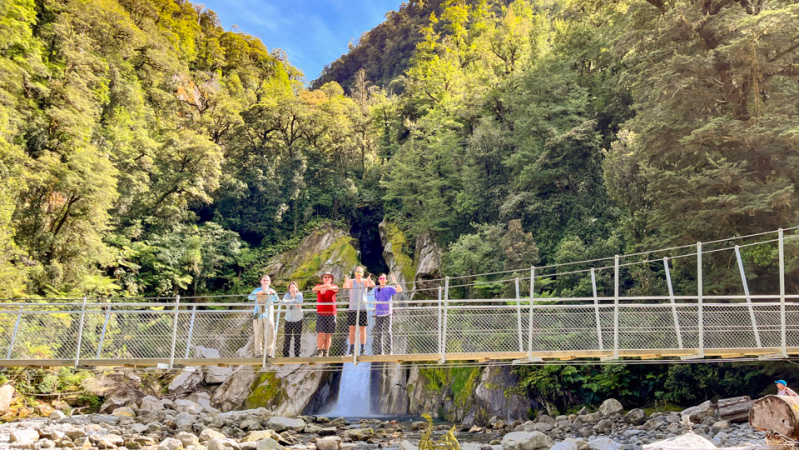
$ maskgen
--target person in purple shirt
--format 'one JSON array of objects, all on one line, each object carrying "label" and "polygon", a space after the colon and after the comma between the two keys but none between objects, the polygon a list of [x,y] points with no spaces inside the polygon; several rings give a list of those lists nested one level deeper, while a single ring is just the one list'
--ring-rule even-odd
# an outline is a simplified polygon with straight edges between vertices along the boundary
[{"label": "person in purple shirt", "polygon": [[373,355],[392,354],[393,338],[391,330],[392,312],[392,298],[398,293],[404,292],[402,287],[398,284],[394,275],[390,275],[393,286],[387,286],[387,278],[385,274],[381,274],[378,279],[379,284],[373,291],[376,303],[375,312],[375,332],[373,340]]}]

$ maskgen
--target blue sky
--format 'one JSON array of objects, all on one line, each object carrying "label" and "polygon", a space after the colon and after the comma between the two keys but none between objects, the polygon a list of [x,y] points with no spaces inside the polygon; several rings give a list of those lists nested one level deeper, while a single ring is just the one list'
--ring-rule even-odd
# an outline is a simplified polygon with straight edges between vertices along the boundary
[{"label": "blue sky", "polygon": [[287,54],[291,64],[302,70],[309,82],[318,77],[324,66],[336,60],[348,50],[348,43],[357,41],[363,33],[370,30],[383,21],[387,12],[399,10],[402,0],[213,0],[196,0],[195,3],[201,3],[217,13],[223,27],[230,29],[234,24],[243,32],[259,37],[270,51],[278,47]]}]

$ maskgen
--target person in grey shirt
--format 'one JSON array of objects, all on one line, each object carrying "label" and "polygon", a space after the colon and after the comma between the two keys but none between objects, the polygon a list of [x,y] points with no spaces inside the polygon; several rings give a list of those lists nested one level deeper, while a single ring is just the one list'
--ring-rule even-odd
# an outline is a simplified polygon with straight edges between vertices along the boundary
[{"label": "person in grey shirt", "polygon": [[364,355],[366,340],[366,328],[368,324],[368,320],[366,300],[367,289],[375,286],[374,282],[371,278],[371,274],[365,279],[363,279],[364,269],[362,266],[357,266],[354,273],[355,279],[350,279],[345,276],[343,288],[349,290],[349,302],[347,316],[347,320],[349,328],[349,355],[354,352],[356,328],[360,326],[360,353]]},{"label": "person in grey shirt", "polygon": [[299,358],[301,350],[301,340],[303,321],[303,312],[301,308],[303,301],[303,295],[299,290],[296,282],[291,282],[288,287],[290,291],[284,295],[281,305],[285,308],[285,333],[283,347],[283,356],[288,358],[291,343],[293,339],[294,345],[294,356]]}]

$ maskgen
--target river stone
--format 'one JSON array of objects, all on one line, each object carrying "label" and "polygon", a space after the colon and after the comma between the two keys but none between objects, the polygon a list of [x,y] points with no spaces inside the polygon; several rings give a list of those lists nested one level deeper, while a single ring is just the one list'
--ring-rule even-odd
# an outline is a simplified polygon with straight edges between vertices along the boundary
[{"label": "river stone", "polygon": [[98,438],[96,442],[96,446],[100,449],[113,449],[124,445],[124,441],[122,437],[118,435],[114,434],[108,434]]},{"label": "river stone", "polygon": [[624,417],[624,421],[629,424],[634,425],[642,425],[646,420],[646,412],[640,408],[636,408],[629,411]]},{"label": "river stone", "polygon": [[271,429],[280,432],[287,430],[299,431],[303,430],[306,424],[302,419],[296,419],[287,417],[283,417],[277,416],[278,417],[273,417],[268,421],[267,426]]},{"label": "river stone", "polygon": [[643,450],[699,450],[714,449],[718,448],[712,442],[692,432],[688,432],[688,433],[668,439],[648,444],[643,445]]},{"label": "river stone", "polygon": [[132,408],[128,407],[116,407],[111,414],[118,417],[127,417],[134,418],[137,416],[136,415]]},{"label": "river stone", "polygon": [[49,420],[56,421],[60,421],[66,418],[66,414],[63,412],[59,410],[54,410],[49,416]]},{"label": "river stone", "polygon": [[258,430],[261,428],[261,424],[260,420],[253,418],[248,418],[240,423],[239,426],[242,430],[251,430],[249,431]]},{"label": "river stone", "polygon": [[174,419],[177,429],[182,430],[190,429],[196,421],[196,417],[190,414],[185,412],[181,412]]},{"label": "river stone", "polygon": [[578,419],[581,419],[582,423],[589,424],[595,424],[600,421],[603,417],[601,413],[599,412],[593,412],[595,413],[591,413],[583,415],[578,417]]},{"label": "river stone", "polygon": [[179,399],[174,402],[174,409],[179,412],[186,413],[194,415],[198,415],[203,411],[203,407],[197,403],[193,401],[185,399]]},{"label": "river stone", "polygon": [[256,445],[257,450],[283,450],[284,447],[274,440],[274,439],[269,438],[258,441]]},{"label": "river stone", "polygon": [[603,417],[607,417],[612,415],[618,413],[622,412],[623,408],[622,404],[616,399],[611,398],[604,401],[600,406],[598,411]]},{"label": "river stone", "polygon": [[227,437],[218,431],[208,428],[206,428],[200,433],[199,438],[201,442],[210,441],[216,439],[224,439]]},{"label": "river stone", "polygon": [[601,434],[606,434],[610,433],[613,429],[613,422],[608,419],[602,419],[593,428],[594,431]]},{"label": "river stone", "polygon": [[553,447],[550,448],[550,450],[579,450],[578,446],[575,443],[567,441],[563,441],[563,442],[556,443]]},{"label": "river stone", "polygon": [[727,420],[723,420],[713,423],[713,424],[711,428],[716,433],[720,432],[721,430],[725,430],[730,428],[730,422]]},{"label": "river stone", "polygon": [[180,440],[184,447],[184,448],[191,445],[195,445],[195,446],[200,444],[199,438],[191,433],[182,431],[178,433],[175,437],[176,439]]},{"label": "river stone", "polygon": [[401,441],[398,447],[398,450],[418,450],[418,447],[410,442],[406,440],[402,440],[404,441]]},{"label": "river stone", "polygon": [[332,436],[337,434],[337,429],[334,427],[326,427],[320,429],[317,434],[321,436]]},{"label": "river stone", "polygon": [[17,430],[11,432],[9,442],[19,444],[30,444],[34,443],[39,440],[39,434],[37,430],[30,428],[25,429]]},{"label": "river stone", "polygon": [[269,429],[271,430],[260,430],[254,431],[249,434],[240,441],[243,442],[257,442],[261,440],[268,439],[272,439],[282,444],[289,444],[276,431]]},{"label": "river stone", "polygon": [[712,417],[715,413],[715,412],[710,401],[707,401],[699,405],[689,408],[681,412],[681,421],[686,422],[700,423],[704,419],[708,417]]},{"label": "river stone", "polygon": [[555,428],[556,425],[543,422],[536,423],[532,423],[529,427],[525,425],[524,430],[529,432],[536,431],[544,433],[548,432]]},{"label": "river stone", "polygon": [[147,410],[151,412],[160,411],[164,409],[162,401],[153,396],[149,395],[144,397],[140,401],[139,406],[140,410]]},{"label": "river stone", "polygon": [[184,447],[180,440],[172,438],[167,438],[158,445],[158,450],[180,450]]},{"label": "river stone", "polygon": [[590,439],[588,442],[589,448],[593,450],[624,450],[624,445],[610,439],[606,437],[600,437],[598,438]]},{"label": "river stone", "polygon": [[372,428],[361,428],[359,429],[352,429],[345,431],[343,435],[355,441],[363,441],[374,435],[374,432]]},{"label": "river stone", "polygon": [[233,448],[230,441],[225,438],[219,439],[221,438],[217,438],[211,440],[206,443],[206,450],[227,450]]},{"label": "river stone", "polygon": [[238,366],[222,384],[215,390],[211,401],[214,406],[222,411],[231,411],[241,407],[247,398],[251,393],[251,388],[256,378],[255,372],[253,366]]},{"label": "river stone", "polygon": [[55,448],[56,445],[55,442],[49,439],[41,439],[41,440],[37,442],[37,444],[38,448],[43,449]]},{"label": "river stone", "polygon": [[502,440],[501,444],[504,450],[529,450],[548,449],[555,444],[553,440],[541,432],[534,431],[532,432],[512,432],[505,435]]},{"label": "river stone", "polygon": [[[336,436],[332,436],[319,439],[317,439],[315,443],[317,450],[338,450],[339,448],[341,439]],[[399,449],[399,450],[403,450],[401,443]],[[414,450],[416,449],[414,446]]]}]

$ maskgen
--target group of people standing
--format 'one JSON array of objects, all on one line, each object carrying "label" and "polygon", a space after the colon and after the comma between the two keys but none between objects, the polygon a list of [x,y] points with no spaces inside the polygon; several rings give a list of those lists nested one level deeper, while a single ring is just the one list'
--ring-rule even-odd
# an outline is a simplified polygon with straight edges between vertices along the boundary
[{"label": "group of people standing", "polygon": [[[391,354],[393,345],[391,330],[392,302],[395,295],[403,291],[392,273],[390,286],[386,274],[379,275],[377,284],[372,279],[372,274],[364,278],[364,268],[358,265],[354,272],[354,279],[346,276],[341,288],[335,284],[333,274],[329,272],[322,273],[321,283],[313,287],[312,292],[317,295],[316,320],[317,348],[312,356],[330,356],[332,337],[336,330],[337,307],[337,295],[340,289],[346,289],[349,295],[346,315],[349,332],[349,346],[347,354],[353,354],[358,336],[360,345],[360,353],[364,355],[367,338],[366,333],[368,322],[367,301],[370,288],[375,299],[375,324],[373,340],[373,354]],[[285,336],[283,346],[283,356],[288,357],[293,342],[294,357],[299,357],[301,350],[301,338],[304,316],[302,306],[304,298],[295,281],[288,284],[288,291],[281,301],[274,289],[270,288],[271,278],[265,274],[261,279],[261,286],[253,290],[248,299],[256,302],[253,315],[254,338],[256,355],[261,356],[265,352],[270,357],[275,357],[275,306],[282,305],[285,309]]]}]

